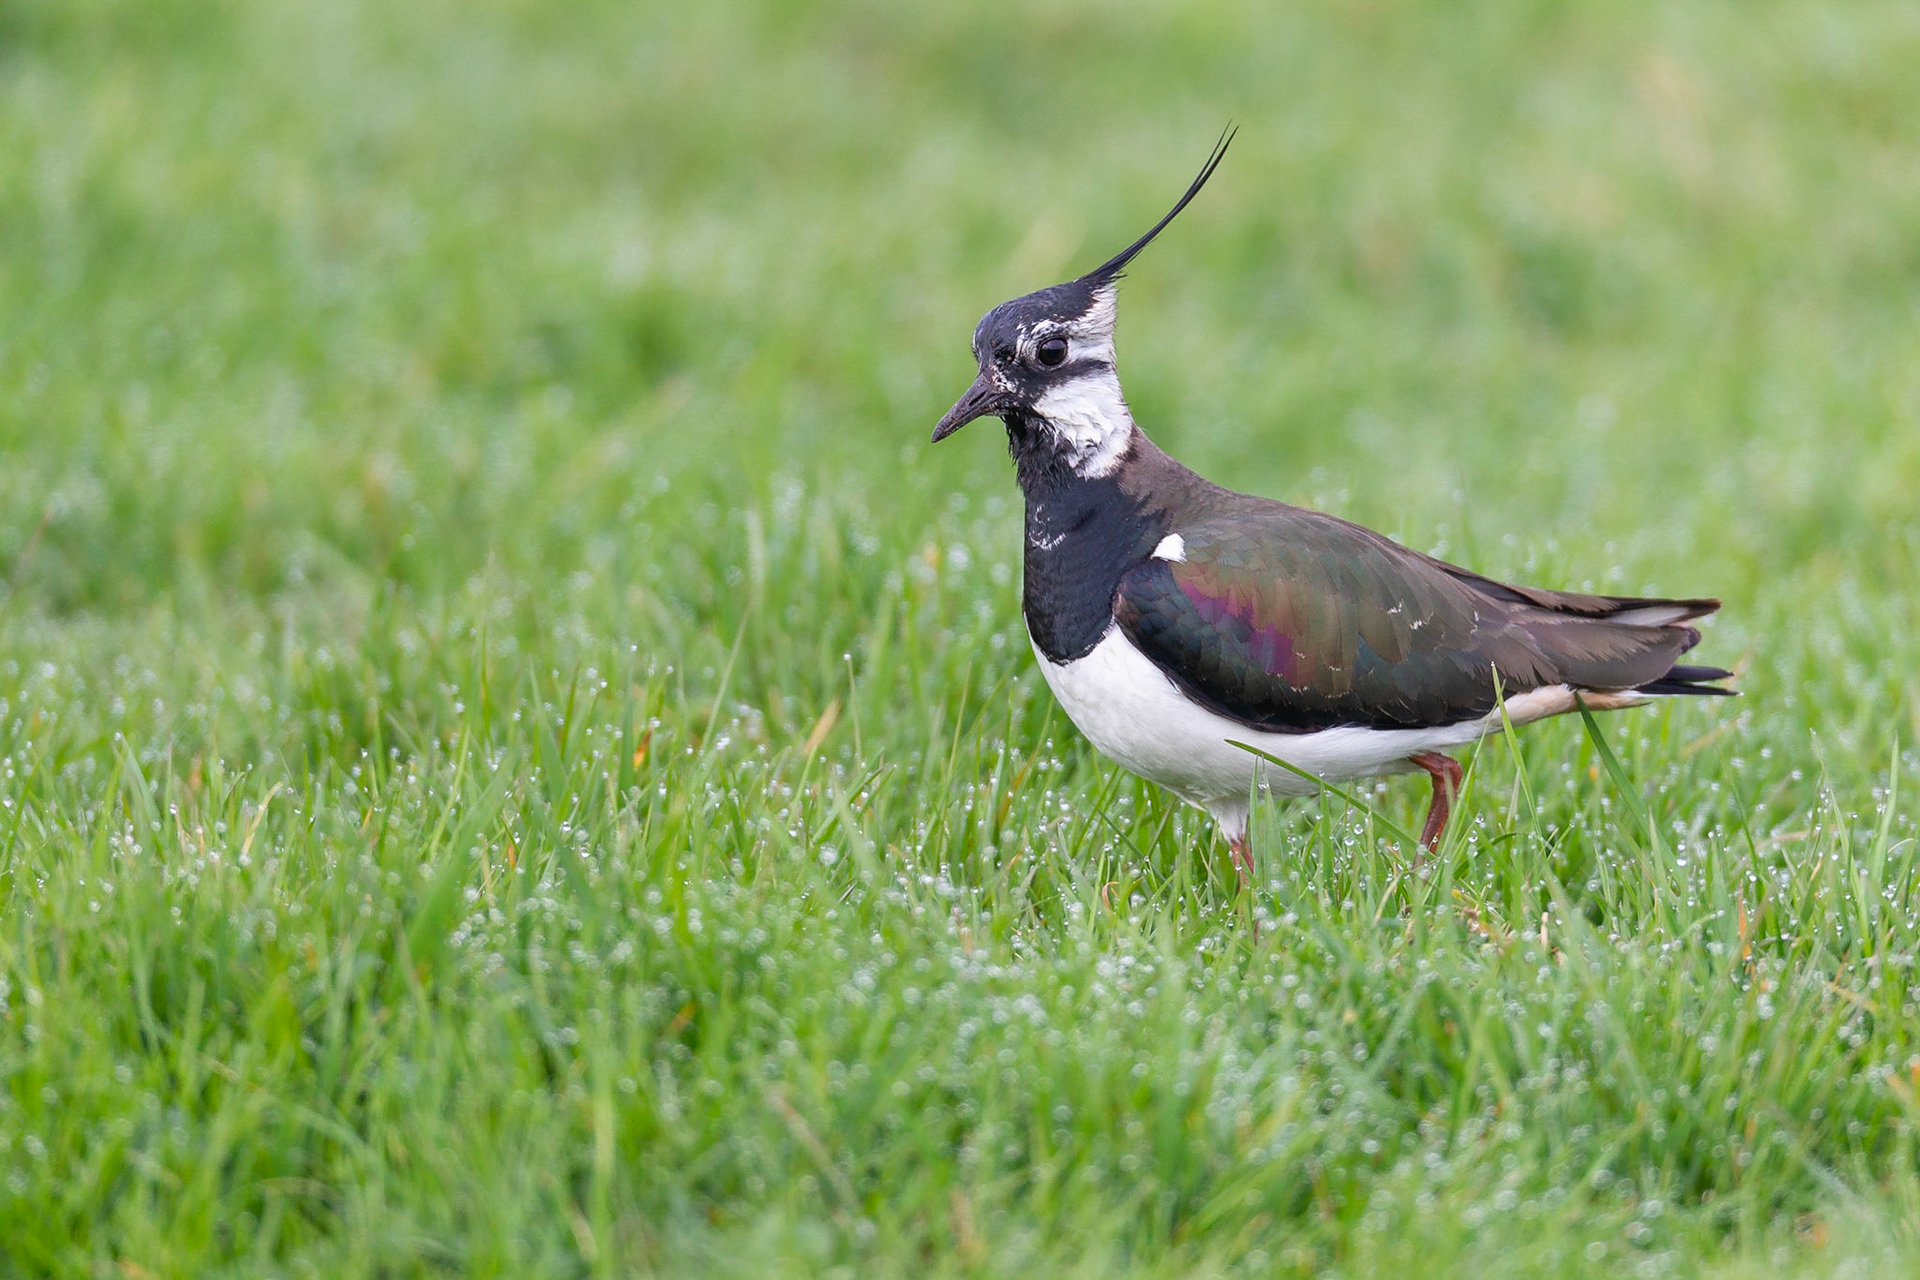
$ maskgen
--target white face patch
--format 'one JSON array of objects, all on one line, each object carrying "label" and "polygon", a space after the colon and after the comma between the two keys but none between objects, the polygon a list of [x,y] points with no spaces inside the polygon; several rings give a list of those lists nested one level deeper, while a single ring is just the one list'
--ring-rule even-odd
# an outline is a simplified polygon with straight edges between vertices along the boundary
[{"label": "white face patch", "polygon": [[1093,479],[1110,473],[1125,453],[1135,427],[1116,376],[1110,367],[1091,372],[1052,389],[1034,403],[1034,412],[1063,442],[1069,465],[1080,476]]},{"label": "white face patch", "polygon": [[1093,304],[1085,314],[1067,330],[1070,341],[1069,358],[1090,358],[1100,360],[1110,365],[1114,363],[1113,337],[1117,313],[1117,293],[1112,285],[1096,290]]},{"label": "white face patch", "polygon": [[1113,331],[1116,314],[1116,293],[1111,284],[1098,290],[1090,310],[1063,330],[1069,342],[1067,361],[1094,361],[1098,367],[1049,390],[1034,403],[1033,410],[1062,439],[1070,468],[1081,477],[1096,478],[1110,473],[1125,454],[1135,428],[1115,368]]}]

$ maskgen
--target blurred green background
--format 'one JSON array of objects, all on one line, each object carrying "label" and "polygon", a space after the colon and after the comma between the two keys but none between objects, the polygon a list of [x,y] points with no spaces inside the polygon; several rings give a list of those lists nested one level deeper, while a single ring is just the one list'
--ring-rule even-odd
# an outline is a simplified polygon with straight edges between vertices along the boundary
[{"label": "blurred green background", "polygon": [[1102,258],[1164,208],[1226,120],[1243,128],[1221,182],[1133,274],[1120,321],[1126,383],[1146,428],[1204,472],[1241,487],[1326,505],[1508,572],[1525,547],[1600,535],[1617,550],[1539,572],[1734,594],[1799,573],[1893,584],[1911,568],[1920,214],[1908,69],[1920,35],[1907,5],[1035,6],[10,3],[0,18],[4,68],[4,542],[16,606],[116,613],[174,596],[267,598],[290,587],[358,592],[381,580],[444,591],[492,559],[521,574],[605,571],[632,581],[667,558],[687,488],[736,509],[790,480],[862,503],[889,525],[912,526],[944,493],[1008,493],[989,430],[934,454],[924,430],[965,381],[970,324],[986,307]]},{"label": "blurred green background", "polygon": [[[1018,499],[993,422],[933,450],[926,435],[971,376],[968,335],[986,308],[1100,261],[1159,216],[1229,120],[1241,130],[1221,173],[1122,286],[1118,351],[1135,417],[1158,442],[1219,483],[1328,509],[1490,574],[1579,589],[1723,596],[1701,658],[1741,669],[1742,703],[1610,722],[1686,842],[1752,859],[1713,884],[1760,886],[1782,857],[1777,977],[1805,979],[1807,1023],[1747,1040],[1853,1083],[1741,1104],[1796,1122],[1792,1163],[1742,1181],[1717,1139],[1663,1147],[1637,1109],[1515,1113],[1547,1149],[1637,1150],[1673,1209],[1634,1265],[1821,1268],[1832,1207],[1912,1195],[1912,1137],[1883,1081],[1913,1047],[1889,989],[1870,1026],[1832,1015],[1831,981],[1871,956],[1911,957],[1910,823],[1887,789],[1914,785],[1920,673],[1920,9],[1909,3],[848,4],[0,0],[0,733],[9,828],[0,862],[0,1216],[21,1274],[689,1270],[1003,1273],[1067,1251],[1094,1270],[1395,1268],[1393,1244],[1317,1191],[1126,1170],[1131,1102],[1088,1126],[1079,1152],[906,1184],[975,1141],[944,1128],[889,1166],[887,1135],[730,1082],[699,1126],[643,1089],[615,1140],[611,1092],[573,1106],[566,1081],[602,1060],[548,1038],[554,1024],[621,1025],[635,1078],[698,1092],[679,1043],[792,1089],[749,936],[785,892],[815,950],[781,961],[827,1000],[871,939],[945,957],[942,914],[855,896],[817,847],[849,839],[987,893],[973,923],[1011,1000],[1036,954],[1065,1010],[1113,939],[1066,944],[1099,896],[1057,811],[1128,800],[1162,820],[1135,936],[1170,965],[1217,922],[1175,864],[1218,861],[1202,829],[1096,763],[1036,688],[1017,617]],[[1552,793],[1510,854],[1481,851],[1476,911],[1530,937],[1548,878],[1578,887],[1609,847],[1578,725],[1535,734]],[[1608,1200],[1533,1229],[1395,1228],[1414,1253],[1486,1269],[1519,1239],[1551,1242],[1513,1266],[1613,1274],[1640,1217]],[[418,921],[478,901],[532,864],[573,932],[522,921],[499,966],[436,991]],[[1885,803],[1875,899],[1889,920],[1845,942],[1791,877],[1835,875],[1806,833],[1868,846]],[[1748,898],[1635,922],[1610,888],[1573,906],[1605,936],[1748,946]],[[546,980],[536,956],[626,934],[639,1006],[609,1022],[582,951]],[[1015,779],[984,844],[965,836],[974,780],[1023,757],[1052,763]],[[1498,1051],[1480,1047],[1419,1067],[1470,1112]],[[1741,1059],[1643,1046],[1648,1072],[1732,1079]],[[1383,934],[1381,969],[1324,951],[1326,992],[1362,990],[1407,957]],[[795,1034],[822,1074],[865,1041],[858,1019]],[[1408,1136],[1446,1110],[1411,1084],[1372,1079]],[[587,829],[624,859],[605,882],[559,875]],[[632,923],[670,881],[680,913],[671,956]],[[1236,963],[1249,986],[1303,944],[1271,926]],[[318,1134],[249,1137],[258,1106],[329,1118]],[[415,788],[392,844],[366,835],[379,788]],[[240,832],[287,861],[268,881],[216,856]],[[1429,957],[1483,982],[1477,923]],[[1090,1179],[1087,1199],[1030,1197],[1035,1166]],[[1459,1168],[1498,1170],[1515,1149],[1434,1142]],[[492,1199],[538,1162],[556,1179],[510,1213]],[[1648,953],[1598,981],[1685,986]],[[1492,1172],[1439,1193],[1450,1222],[1494,1191]],[[1268,816],[1263,845],[1282,868],[1305,819]],[[731,942],[685,926],[696,898],[740,925]],[[1342,892],[1320,894],[1330,938],[1361,928]],[[1341,856],[1323,865],[1376,890],[1392,871]],[[457,1062],[441,1093],[411,1093],[420,1061]],[[1501,756],[1482,822],[1526,774]],[[929,1014],[901,1086],[952,1026]],[[715,1165],[715,1132],[772,1135]],[[327,1075],[309,1044],[337,1045],[361,1074]],[[988,1065],[972,1086],[1042,1108]],[[792,774],[823,750],[839,783]],[[502,1067],[524,1035],[553,1056]],[[430,891],[414,872],[471,855]],[[1113,1053],[1158,1051],[1143,1023]]]}]

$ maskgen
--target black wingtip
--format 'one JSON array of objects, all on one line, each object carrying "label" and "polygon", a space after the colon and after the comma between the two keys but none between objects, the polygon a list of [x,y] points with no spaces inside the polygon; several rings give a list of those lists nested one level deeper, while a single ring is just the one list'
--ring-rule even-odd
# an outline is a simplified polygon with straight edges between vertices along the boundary
[{"label": "black wingtip", "polygon": [[1093,284],[1108,283],[1115,279],[1128,263],[1144,249],[1196,196],[1218,167],[1237,131],[1237,127],[1229,122],[1198,175],[1177,203],[1146,233],[1114,257],[1086,274],[1082,279]]},{"label": "black wingtip", "polygon": [[1659,679],[1637,687],[1635,692],[1657,695],[1739,696],[1737,690],[1720,687],[1707,682],[1729,679],[1734,675],[1733,671],[1714,667],[1690,665],[1676,665]]}]

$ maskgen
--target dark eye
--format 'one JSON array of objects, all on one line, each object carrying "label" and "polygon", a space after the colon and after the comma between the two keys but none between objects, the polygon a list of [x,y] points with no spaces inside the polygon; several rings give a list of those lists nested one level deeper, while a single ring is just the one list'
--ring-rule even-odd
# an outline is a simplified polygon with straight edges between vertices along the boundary
[{"label": "dark eye", "polygon": [[1041,341],[1036,348],[1036,358],[1041,365],[1047,367],[1057,367],[1065,360],[1068,352],[1068,342],[1064,337],[1054,336]]}]

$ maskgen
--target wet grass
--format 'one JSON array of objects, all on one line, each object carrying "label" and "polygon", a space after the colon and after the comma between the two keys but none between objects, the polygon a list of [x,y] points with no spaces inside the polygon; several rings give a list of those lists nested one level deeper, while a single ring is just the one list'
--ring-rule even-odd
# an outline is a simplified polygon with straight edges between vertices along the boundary
[{"label": "wet grass", "polygon": [[[0,2],[0,1270],[17,1275],[1911,1275],[1920,1261],[1916,622],[1920,545],[1920,170],[1920,26],[1901,4],[1189,7],[686,7]],[[1479,748],[1453,839],[1419,875],[1390,828],[1417,824],[1423,788],[1406,781],[1257,814],[1261,880],[1246,894],[1203,821],[1093,757],[1037,681],[1017,616],[1018,502],[990,422],[933,451],[924,437],[967,378],[966,335],[985,307],[1105,256],[1164,208],[1229,116],[1243,131],[1217,181],[1124,287],[1120,347],[1135,411],[1156,439],[1222,482],[1332,509],[1487,572],[1577,588],[1722,594],[1702,658],[1740,667],[1744,699],[1540,726]]]}]

